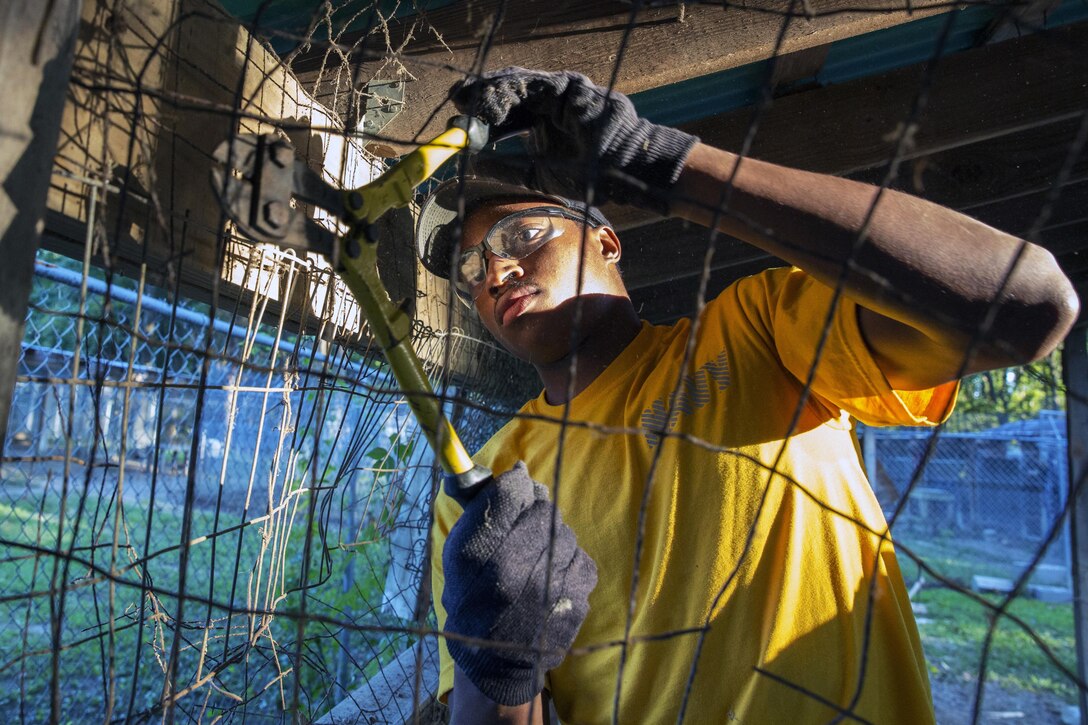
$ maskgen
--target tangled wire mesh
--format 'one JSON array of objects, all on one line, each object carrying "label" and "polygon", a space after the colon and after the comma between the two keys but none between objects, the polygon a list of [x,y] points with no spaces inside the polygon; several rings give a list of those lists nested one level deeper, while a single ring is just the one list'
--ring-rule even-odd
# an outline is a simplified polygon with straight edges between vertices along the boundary
[{"label": "tangled wire mesh", "polygon": [[[209,2],[108,2],[86,3],[49,200],[51,219],[37,264],[0,480],[0,709],[19,721],[315,720],[348,698],[375,721],[410,721],[434,688],[414,667],[438,638],[427,585],[431,504],[439,486],[432,457],[348,290],[323,258],[244,241],[221,214],[207,182],[212,150],[222,139],[246,132],[281,133],[330,182],[354,188],[376,177],[388,156],[422,139],[384,135],[374,119],[400,102],[374,90],[393,77],[408,82],[430,72],[466,78],[487,68],[518,5],[484,4],[468,22],[477,30],[470,42],[445,36],[424,4],[324,2],[302,12],[257,5],[242,24]],[[933,432],[864,429],[866,468],[891,525],[912,592],[932,608],[965,609],[979,628],[964,653],[943,640],[936,614],[920,614],[940,712],[942,683],[953,682],[965,720],[979,718],[988,681],[1011,689],[1026,676],[1007,662],[1026,650],[1049,707],[1072,704],[1084,685],[1075,671],[1069,606],[1040,611],[1026,595],[1069,589],[1069,501],[1083,481],[1069,478],[1061,372],[1056,356],[1025,369],[980,375],[964,383],[958,416]],[[412,340],[469,449],[474,451],[534,393],[532,379],[455,304],[445,283],[415,272],[409,217],[386,222],[392,252],[382,277],[418,310]],[[868,18],[907,10],[889,2],[860,7],[787,1],[713,10],[770,17],[777,29],[737,153],[747,156],[778,93],[776,65],[804,23],[849,12]],[[955,41],[954,13],[929,3],[939,21],[933,49],[883,165],[857,173],[883,190],[900,185],[946,45]],[[634,38],[645,23],[684,22],[697,4],[646,7],[619,2],[610,23],[612,84],[633,65],[650,63]],[[1083,152],[1088,115],[1081,111],[1064,146],[1065,158],[1024,237],[1034,240],[1046,225]],[[732,242],[704,232],[705,247],[687,287],[698,291],[680,315],[697,315],[713,292],[714,252]],[[997,595],[977,591],[1001,579]]]}]

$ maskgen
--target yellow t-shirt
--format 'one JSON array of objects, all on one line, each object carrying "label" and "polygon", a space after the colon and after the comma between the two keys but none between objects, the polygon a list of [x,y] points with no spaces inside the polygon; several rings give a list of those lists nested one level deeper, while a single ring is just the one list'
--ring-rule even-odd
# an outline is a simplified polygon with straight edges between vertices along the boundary
[{"label": "yellow t-shirt", "polygon": [[[838,303],[807,397],[801,398],[831,306],[832,291],[797,269],[778,269],[739,281],[704,309],[690,363],[681,371],[691,325],[687,319],[669,328],[644,324],[637,338],[571,403],[565,435],[560,424],[564,410],[537,397],[485,445],[476,460],[499,472],[524,459],[533,478],[550,487],[566,522],[598,566],[599,582],[571,654],[548,677],[548,686],[563,723],[611,723],[619,685],[619,723],[675,723],[683,706],[685,723],[823,723],[846,710],[867,722],[917,725],[934,721],[921,645],[882,513],[864,476],[849,416],[873,425],[933,425],[948,416],[957,391],[954,383],[929,391],[891,391],[859,334],[856,304],[844,298]],[[436,502],[432,577],[439,627],[443,627],[441,550],[461,507],[442,494]],[[440,693],[452,689],[453,665],[442,641]],[[623,647],[637,553],[638,582],[627,647]],[[639,537],[639,514],[645,498],[645,523]]]}]

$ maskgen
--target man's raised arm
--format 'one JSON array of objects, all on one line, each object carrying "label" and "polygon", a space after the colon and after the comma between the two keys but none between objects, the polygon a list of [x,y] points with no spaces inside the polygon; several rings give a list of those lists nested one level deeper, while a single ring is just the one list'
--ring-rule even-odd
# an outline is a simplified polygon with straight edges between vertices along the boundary
[{"label": "man's raised arm", "polygon": [[521,181],[542,191],[639,205],[715,227],[794,264],[827,284],[835,286],[845,268],[844,292],[861,305],[861,330],[892,386],[902,389],[924,389],[976,371],[1030,362],[1053,351],[1075,320],[1080,307],[1072,287],[1049,252],[958,213],[909,195],[822,174],[805,172],[747,158],[704,145],[686,133],[642,119],[626,96],[601,88],[580,74],[507,68],[467,81],[454,89],[453,99],[462,111],[482,117],[500,134],[528,130],[532,161],[518,170]]},{"label": "man's raised arm", "polygon": [[[835,286],[846,268],[844,292],[860,304],[859,322],[865,338],[890,383],[901,390],[927,388],[973,372],[1031,362],[1052,352],[1076,319],[1079,306],[1073,288],[1048,251],[948,209],[910,195],[831,176],[773,165],[699,144],[690,153],[674,190],[673,214],[709,226],[716,221],[719,231],[738,237],[801,268],[830,286]],[[715,215],[728,189],[727,209]]]}]

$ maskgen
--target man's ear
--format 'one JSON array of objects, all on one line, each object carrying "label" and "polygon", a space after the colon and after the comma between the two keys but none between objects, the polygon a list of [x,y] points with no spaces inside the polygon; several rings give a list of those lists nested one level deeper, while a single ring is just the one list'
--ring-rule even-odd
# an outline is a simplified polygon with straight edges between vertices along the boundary
[{"label": "man's ear", "polygon": [[595,229],[600,246],[601,253],[606,263],[613,264],[618,264],[621,258],[622,252],[622,248],[620,240],[614,230],[608,226],[603,226]]}]

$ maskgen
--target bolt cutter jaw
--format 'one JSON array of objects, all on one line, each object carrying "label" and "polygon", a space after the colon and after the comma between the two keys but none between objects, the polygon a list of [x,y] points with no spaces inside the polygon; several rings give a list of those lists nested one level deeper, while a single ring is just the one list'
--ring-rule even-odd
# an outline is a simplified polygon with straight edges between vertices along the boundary
[{"label": "bolt cutter jaw", "polygon": [[241,233],[254,240],[305,251],[331,255],[335,247],[335,234],[308,219],[299,207],[299,202],[314,204],[340,217],[341,192],[326,182],[302,161],[296,158],[293,146],[287,141],[273,134],[256,135],[242,134],[221,143],[213,154],[212,183],[222,207]]},{"label": "bolt cutter jaw", "polygon": [[[372,182],[355,190],[341,190],[329,184],[297,157],[289,142],[275,135],[239,135],[222,143],[215,151],[212,184],[223,209],[242,234],[255,240],[323,254],[333,262],[335,269],[363,310],[372,338],[378,342],[441,467],[452,477],[452,492],[466,501],[490,479],[490,472],[474,464],[445,415],[411,343],[411,320],[406,310],[392,302],[379,277],[377,266],[377,221],[386,211],[409,204],[414,189],[459,151],[480,149],[487,141],[488,127],[475,119],[455,118],[444,133],[418,148]],[[322,208],[350,229],[340,237],[309,219],[303,204]]]}]

